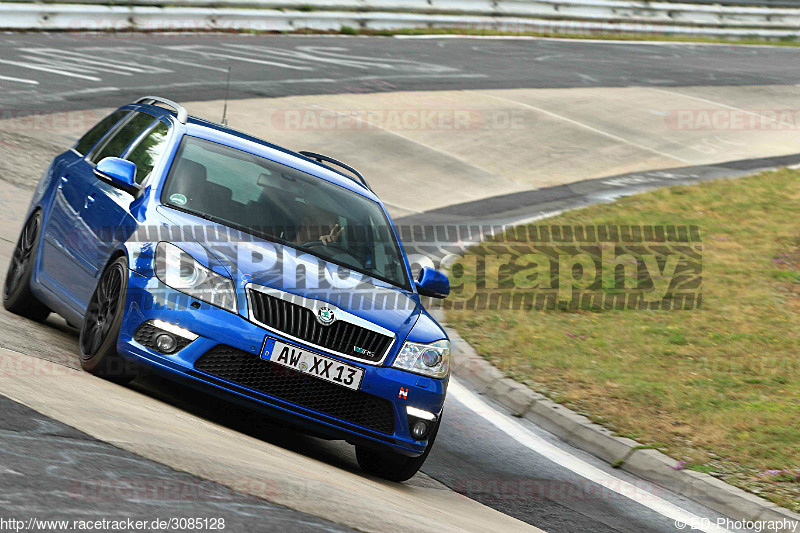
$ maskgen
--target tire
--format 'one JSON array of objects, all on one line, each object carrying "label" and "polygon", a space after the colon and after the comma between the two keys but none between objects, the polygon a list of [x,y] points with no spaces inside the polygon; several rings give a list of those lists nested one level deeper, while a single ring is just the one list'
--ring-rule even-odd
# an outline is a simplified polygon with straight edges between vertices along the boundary
[{"label": "tire", "polygon": [[97,376],[121,384],[127,384],[136,377],[135,364],[117,354],[116,346],[122,322],[127,289],[127,262],[124,257],[120,257],[110,264],[103,273],[92,296],[80,331],[79,342],[81,353],[81,365],[84,370]]},{"label": "tire", "polygon": [[377,450],[359,445],[356,446],[356,455],[358,463],[362,470],[368,473],[393,482],[404,482],[413,477],[424,463],[435,441],[441,421],[441,415],[430,435],[427,446],[423,454],[417,457],[410,457],[385,450]]},{"label": "tire", "polygon": [[42,216],[40,211],[36,211],[28,220],[22,230],[12,256],[5,280],[3,291],[3,304],[6,309],[13,313],[38,321],[42,321],[52,312],[31,293],[30,285],[33,268],[36,261],[38,247],[41,231]]}]

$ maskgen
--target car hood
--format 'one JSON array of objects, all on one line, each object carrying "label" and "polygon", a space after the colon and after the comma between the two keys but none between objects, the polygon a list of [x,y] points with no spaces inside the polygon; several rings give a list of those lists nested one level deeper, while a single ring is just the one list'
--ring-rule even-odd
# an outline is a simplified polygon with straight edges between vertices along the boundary
[{"label": "car hood", "polygon": [[182,228],[184,237],[202,246],[210,256],[208,262],[195,258],[220,272],[222,265],[236,285],[241,316],[249,316],[245,289],[254,285],[282,291],[309,299],[320,300],[363,319],[395,332],[399,341],[405,339],[424,311],[416,294],[381,281],[343,268],[338,265],[296,249],[215,224],[192,214],[159,206],[158,211],[173,224]]}]

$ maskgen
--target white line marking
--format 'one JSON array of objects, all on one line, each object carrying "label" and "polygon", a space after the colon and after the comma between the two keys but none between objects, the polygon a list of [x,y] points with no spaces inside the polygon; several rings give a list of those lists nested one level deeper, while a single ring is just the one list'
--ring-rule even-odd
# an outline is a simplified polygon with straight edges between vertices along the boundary
[{"label": "white line marking", "polygon": [[696,526],[698,530],[710,533],[731,533],[726,529],[722,528],[711,522],[702,527],[704,521],[700,517],[618,478],[574,456],[531,432],[509,417],[496,411],[477,396],[451,377],[448,392],[466,407],[483,418],[521,444],[551,461],[611,491],[615,492],[672,520]]},{"label": "white line marking", "polygon": [[68,71],[75,69],[82,71],[88,74],[96,74],[104,72],[122,76],[132,76],[131,72],[122,71],[113,67],[101,67],[94,65],[86,64],[77,58],[65,57],[60,57],[56,56],[52,58],[47,58],[36,55],[23,55],[18,58],[33,62],[38,65],[60,70],[62,68]]},{"label": "white line marking", "polygon": [[167,56],[152,55],[148,52],[144,51],[133,51],[121,49],[114,49],[112,53],[119,54],[132,55],[137,57],[140,59],[146,57],[150,60],[167,62],[195,68],[199,68],[222,72],[227,72],[227,68],[217,67],[202,64],[189,61],[180,60]]},{"label": "white line marking", "polygon": [[[415,61],[406,59],[382,58],[356,55],[349,49],[341,47],[317,46],[297,46],[295,50],[286,50],[243,44],[234,44],[224,43],[225,46],[237,49],[242,53],[258,54],[263,55],[268,54],[283,60],[317,64],[322,63],[361,69],[405,70],[415,72],[453,72],[459,70],[454,68],[440,65]],[[250,50],[248,53],[243,50]]]},{"label": "white line marking", "polygon": [[[115,70],[108,70],[112,72],[119,70],[124,70],[136,73],[145,73],[146,69],[135,67],[105,58],[98,59],[98,55],[88,56],[85,54],[67,50],[61,50],[49,48],[20,48],[19,50],[26,53],[48,56],[52,60],[54,56],[63,61],[78,63],[84,63],[94,65],[100,65],[107,68],[99,69],[96,67],[90,67],[99,70],[106,70],[110,68]],[[167,71],[164,73],[169,73],[173,71]],[[148,73],[153,73],[152,70]]]},{"label": "white line marking", "polygon": [[540,214],[533,216],[519,219],[514,221],[509,224],[504,224],[507,226],[513,226],[513,227],[525,225],[544,219],[550,218],[562,214],[566,210],[557,210],[555,211],[545,212],[541,212]]},{"label": "white line marking", "polygon": [[207,58],[219,58],[258,64],[268,65],[295,70],[313,70],[313,67],[291,65],[280,62],[263,60],[220,53],[210,52],[194,48],[203,48],[203,46],[188,45],[186,46],[164,46],[165,49],[197,54]]},{"label": "white line marking", "polygon": [[38,81],[34,80],[4,76],[0,75],[0,80],[3,80],[15,82],[36,85],[40,84],[39,83]]},{"label": "white line marking", "polygon": [[56,69],[49,68],[42,66],[29,63],[0,59],[0,63],[1,63],[42,71],[60,75],[93,81],[99,82],[103,79],[95,77],[77,74]]},{"label": "white line marking", "polygon": [[222,43],[222,46],[234,49],[237,53],[249,55],[255,55],[258,57],[272,56],[277,60],[296,63],[308,66],[311,68],[309,64],[314,58],[310,55],[288,50],[278,50],[260,46],[229,43]]},{"label": "white line marking", "polygon": [[[481,74],[403,74],[401,75],[377,76],[362,76],[343,79],[325,78],[297,78],[277,80],[231,81],[231,86],[248,88],[252,87],[261,88],[268,86],[302,83],[311,84],[331,84],[346,81],[364,81],[376,79],[386,80],[391,79],[412,79],[433,77],[437,78],[483,78],[488,76]],[[180,87],[224,87],[225,83],[222,78],[218,83],[207,80],[192,82],[160,84],[137,87],[128,87],[129,90],[150,92],[165,89],[174,89]],[[83,91],[68,91],[66,92],[40,93],[36,96],[43,102],[83,93]],[[6,101],[5,97],[32,93],[28,91],[11,91],[0,94],[0,102]],[[111,91],[120,91],[116,86],[107,88],[89,89],[84,90],[100,92]],[[253,94],[254,98],[258,96]]]},{"label": "white line marking", "polygon": [[507,98],[484,93],[476,93],[482,96],[508,102],[535,110],[552,117],[568,122],[572,124],[604,136],[618,141],[656,154],[667,158],[675,160],[692,165],[692,161],[676,156],[668,154],[604,131],[594,127],[552,112],[533,105]]}]

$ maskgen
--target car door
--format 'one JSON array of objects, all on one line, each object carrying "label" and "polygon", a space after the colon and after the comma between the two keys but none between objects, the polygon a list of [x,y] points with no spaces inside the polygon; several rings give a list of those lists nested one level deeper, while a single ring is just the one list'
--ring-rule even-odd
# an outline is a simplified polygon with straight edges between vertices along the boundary
[{"label": "car door", "polygon": [[43,285],[58,295],[69,305],[75,309],[79,309],[78,287],[92,283],[91,272],[84,263],[76,236],[83,232],[76,229],[81,225],[80,215],[87,193],[85,180],[77,179],[77,168],[91,150],[108,136],[132,113],[128,110],[118,110],[103,119],[85,134],[65,156],[64,162],[54,169],[54,179],[57,183],[44,224],[40,279]]},{"label": "car door", "polygon": [[[134,196],[97,177],[94,173],[95,165],[107,157],[123,157],[135,146],[149,137],[154,127],[162,123],[149,113],[135,112],[126,121],[93,149],[89,156],[77,164],[74,170],[75,178],[83,181],[86,185],[75,238],[79,243],[78,249],[83,263],[92,278],[91,283],[79,286],[77,295],[81,304],[81,310],[85,309],[98,279],[120,240],[124,238],[119,231],[122,223],[129,211],[130,204],[134,201]],[[137,182],[146,177],[145,171],[140,173],[137,168]]]}]

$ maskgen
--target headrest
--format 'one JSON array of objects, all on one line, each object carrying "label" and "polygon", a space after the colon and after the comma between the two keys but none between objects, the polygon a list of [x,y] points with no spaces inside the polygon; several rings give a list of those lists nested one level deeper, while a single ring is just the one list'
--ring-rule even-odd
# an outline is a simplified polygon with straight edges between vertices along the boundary
[{"label": "headrest", "polygon": [[232,200],[232,193],[231,189],[209,181],[206,181],[203,185],[204,195],[209,199],[213,199],[213,201],[219,201],[226,202]]},{"label": "headrest", "polygon": [[199,185],[206,181],[207,177],[207,170],[205,166],[196,162],[186,159],[182,159],[179,163],[173,182],[173,187],[183,192],[191,191],[191,188]]}]

